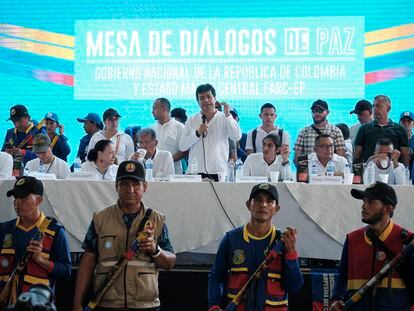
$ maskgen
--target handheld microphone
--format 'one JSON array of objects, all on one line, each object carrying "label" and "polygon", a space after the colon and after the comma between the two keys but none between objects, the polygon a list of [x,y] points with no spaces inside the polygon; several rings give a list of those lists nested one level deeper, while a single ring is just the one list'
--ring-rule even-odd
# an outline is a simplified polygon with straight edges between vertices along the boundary
[{"label": "handheld microphone", "polygon": [[[202,117],[202,123],[205,124],[207,123],[207,119],[206,115],[203,114]],[[205,138],[207,133],[205,132],[203,132],[202,137]]]}]

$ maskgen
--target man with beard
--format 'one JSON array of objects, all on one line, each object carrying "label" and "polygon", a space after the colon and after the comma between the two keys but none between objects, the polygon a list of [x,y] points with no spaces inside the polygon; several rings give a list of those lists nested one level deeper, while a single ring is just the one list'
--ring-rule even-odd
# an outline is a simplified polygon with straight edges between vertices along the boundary
[{"label": "man with beard", "polygon": [[170,152],[173,158],[174,162],[174,168],[175,174],[182,174],[181,159],[186,156],[186,152],[180,151],[178,147],[180,139],[184,129],[184,125],[175,119],[170,117],[170,111],[171,105],[168,99],[164,98],[159,98],[154,101],[152,108],[152,113],[154,117],[158,122],[151,127],[155,131],[158,142],[157,149],[162,150]]},{"label": "man with beard", "polygon": [[294,148],[294,163],[297,164],[298,157],[302,155],[310,155],[313,151],[316,137],[323,134],[328,134],[332,138],[334,146],[334,152],[342,157],[345,153],[345,144],[343,135],[340,129],[333,125],[329,124],[326,118],[330,111],[329,112],[328,104],[324,101],[319,99],[313,103],[311,107],[313,122],[313,124],[302,129],[297,138]]},{"label": "man with beard", "polygon": [[[241,136],[241,131],[239,125],[233,118],[230,112],[230,105],[224,102],[218,102],[216,99],[216,92],[213,86],[209,84],[205,84],[197,87],[196,92],[196,98],[201,111],[192,117],[188,119],[185,125],[184,132],[180,140],[179,147],[182,152],[189,150],[189,168],[197,171],[192,173],[198,173],[205,177],[219,181],[219,175],[223,181],[227,174],[227,162],[229,158],[229,138],[236,141],[240,140]],[[222,106],[223,112],[216,110],[216,104]]]},{"label": "man with beard", "polygon": [[[339,273],[332,298],[331,311],[344,310],[344,302],[349,298],[370,279],[389,261],[402,250],[403,246],[409,243],[413,236],[410,232],[393,222],[392,217],[398,201],[394,188],[382,182],[376,182],[364,190],[351,189],[351,194],[355,199],[363,200],[361,215],[361,220],[368,225],[352,232],[347,235],[343,248]],[[414,273],[414,253],[407,254],[405,263],[402,267],[392,270],[373,290],[369,292],[356,304],[352,310],[410,310],[410,297],[413,298]]]},{"label": "man with beard", "polygon": [[354,163],[359,163],[362,159],[365,163],[370,156],[374,154],[376,142],[381,138],[389,138],[392,142],[395,148],[401,152],[401,157],[400,161],[407,167],[409,164],[409,157],[408,138],[407,133],[403,127],[397,123],[392,121],[388,116],[391,109],[391,102],[389,97],[385,95],[377,95],[374,99],[374,120],[362,125],[358,131],[355,141]]}]

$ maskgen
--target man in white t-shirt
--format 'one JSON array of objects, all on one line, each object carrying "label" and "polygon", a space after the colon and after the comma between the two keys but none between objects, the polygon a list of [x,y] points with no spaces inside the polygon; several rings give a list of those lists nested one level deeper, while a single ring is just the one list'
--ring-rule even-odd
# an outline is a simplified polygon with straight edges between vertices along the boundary
[{"label": "man in white t-shirt", "polygon": [[281,137],[282,145],[286,146],[290,146],[290,139],[288,133],[284,130],[279,128],[275,123],[277,118],[276,109],[274,105],[270,103],[265,103],[261,108],[260,112],[259,117],[262,121],[261,125],[255,129],[250,131],[247,137],[245,150],[248,155],[252,153],[262,152],[262,144],[263,138],[267,135],[272,133]]},{"label": "man in white t-shirt", "polygon": [[192,169],[191,173],[198,173],[215,180],[224,180],[227,174],[227,162],[229,158],[229,137],[233,140],[238,141],[241,137],[241,131],[239,126],[230,113],[230,105],[223,102],[218,102],[223,108],[223,112],[218,111],[215,107],[217,101],[215,89],[209,84],[205,84],[197,87],[196,92],[196,97],[201,111],[187,120],[185,125],[184,132],[180,140],[179,147],[181,151],[185,151],[189,149],[189,169]]},{"label": "man in white t-shirt", "polygon": [[140,130],[138,133],[139,139],[139,147],[146,150],[145,155],[139,151],[133,154],[130,159],[136,161],[141,161],[145,164],[146,160],[151,159],[153,160],[153,177],[158,178],[169,178],[171,174],[175,174],[174,167],[173,157],[169,151],[161,150],[157,148],[158,141],[154,130],[150,128]]},{"label": "man in white t-shirt", "polygon": [[336,176],[344,176],[345,168],[348,164],[347,160],[342,156],[340,156],[334,153],[334,143],[332,137],[328,134],[323,134],[317,136],[315,140],[314,148],[314,152],[308,155],[309,165],[309,174],[312,174],[313,165],[315,165],[317,172],[317,176],[323,175],[327,175],[328,162],[332,161],[335,167],[334,174]]},{"label": "man in white t-shirt", "polygon": [[175,173],[178,174],[182,174],[183,170],[182,171],[181,160],[188,153],[180,151],[178,147],[181,136],[184,130],[184,125],[173,118],[170,117],[170,113],[171,105],[167,98],[157,98],[153,104],[152,113],[154,117],[158,122],[154,125],[152,127],[155,131],[158,142],[157,149],[162,150],[169,151],[173,157]]},{"label": "man in white t-shirt", "polygon": [[354,109],[349,113],[352,114],[356,114],[358,119],[359,123],[353,125],[349,128],[350,134],[349,132],[349,137],[354,144],[355,140],[358,131],[361,125],[369,122],[373,121],[372,107],[371,103],[367,100],[364,99],[357,102]]},{"label": "man in white t-shirt", "polygon": [[[289,164],[289,147],[281,145],[281,140],[278,135],[271,133],[266,136],[262,141],[262,152],[250,154],[245,161],[243,168],[243,176],[267,176],[269,179],[271,171],[280,171],[285,170],[283,179],[288,180],[292,180],[292,173]],[[282,174],[279,174],[280,179],[282,179]]]},{"label": "man in white t-shirt", "polygon": [[116,163],[118,164],[124,161],[129,159],[134,152],[134,145],[131,137],[127,134],[123,133],[118,130],[120,114],[113,108],[109,108],[104,112],[103,117],[104,125],[105,125],[104,129],[94,134],[91,138],[88,146],[88,150],[93,149],[97,141],[105,139],[109,139],[113,142],[115,147]]},{"label": "man in white t-shirt", "polygon": [[8,153],[4,152],[0,152],[0,174],[1,178],[0,179],[7,179],[11,177],[12,176],[13,164],[13,157]]},{"label": "man in white t-shirt", "polygon": [[53,154],[50,146],[51,142],[49,136],[46,134],[37,134],[34,138],[33,147],[32,151],[36,154],[37,158],[27,162],[25,168],[25,172],[30,175],[31,172],[37,172],[44,173],[55,174],[57,179],[65,179],[69,175],[70,171],[69,165],[64,161]]},{"label": "man in white t-shirt", "polygon": [[[374,155],[370,157],[368,161],[366,162],[365,167],[368,165],[369,161],[374,161],[375,165],[375,181],[380,181],[384,182],[388,184],[392,184],[403,185],[405,177],[405,168],[403,164],[397,161],[402,153],[399,150],[395,149],[391,140],[387,138],[381,138],[377,143],[375,147],[375,151]],[[367,171],[365,168],[363,177],[365,181],[368,180]],[[379,175],[381,174],[385,176],[388,175],[388,180],[382,180]]]}]

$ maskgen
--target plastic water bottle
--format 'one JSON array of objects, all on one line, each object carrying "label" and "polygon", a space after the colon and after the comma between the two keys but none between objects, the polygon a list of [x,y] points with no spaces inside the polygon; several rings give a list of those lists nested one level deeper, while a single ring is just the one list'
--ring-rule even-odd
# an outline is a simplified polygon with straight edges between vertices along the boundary
[{"label": "plastic water bottle", "polygon": [[227,177],[227,182],[234,182],[235,180],[235,164],[233,160],[231,160],[228,162]]},{"label": "plastic water bottle", "polygon": [[312,161],[311,164],[310,176],[317,176],[318,174],[317,165],[316,167],[316,162],[314,161]]},{"label": "plastic water bottle", "polygon": [[[290,168],[288,163],[287,165],[282,165],[280,171],[280,175],[279,179],[282,181],[286,180],[290,180],[291,179],[289,175],[290,175],[289,172]],[[316,169],[316,166],[315,167]]]},{"label": "plastic water bottle", "polygon": [[410,175],[410,171],[408,166],[404,168],[404,185],[409,185],[411,184]]},{"label": "plastic water bottle", "polygon": [[235,181],[238,181],[243,175],[243,163],[240,158],[238,158],[235,165]]},{"label": "plastic water bottle", "polygon": [[335,166],[332,160],[331,160],[327,163],[326,170],[326,175],[329,176],[334,176],[335,170]]},{"label": "plastic water bottle", "polygon": [[145,162],[146,175],[145,177],[146,181],[151,181],[153,178],[153,160],[151,159],[147,159]]},{"label": "plastic water bottle", "polygon": [[349,174],[348,175],[352,172],[350,172],[350,167],[348,163],[346,163],[344,170],[344,175],[345,175]]},{"label": "plastic water bottle", "polygon": [[364,184],[369,184],[369,185],[374,183],[375,181],[375,164],[373,161],[369,161],[369,162],[366,168],[366,172],[365,177],[366,175],[366,180],[364,180]]},{"label": "plastic water bottle", "polygon": [[194,175],[198,174],[198,160],[194,157],[191,162],[189,168],[189,173],[190,175]]},{"label": "plastic water bottle", "polygon": [[39,169],[39,173],[45,173],[45,167],[43,162],[41,160],[40,162]]},{"label": "plastic water bottle", "polygon": [[77,173],[81,171],[81,161],[79,157],[78,157],[74,160],[73,167],[74,173]]}]

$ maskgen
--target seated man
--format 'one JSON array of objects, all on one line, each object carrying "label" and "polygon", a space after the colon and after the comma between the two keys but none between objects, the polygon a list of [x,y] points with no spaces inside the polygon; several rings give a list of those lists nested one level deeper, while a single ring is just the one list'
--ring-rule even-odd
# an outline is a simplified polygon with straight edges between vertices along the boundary
[{"label": "seated man", "polygon": [[[382,138],[376,143],[374,155],[369,158],[365,166],[366,168],[370,160],[375,163],[375,181],[380,181],[380,174],[388,175],[388,179],[387,183],[392,184],[403,185],[405,176],[405,168],[403,164],[398,162],[398,160],[401,154],[399,150],[395,149],[391,140],[387,138]],[[365,168],[364,173],[364,181],[368,180],[367,171]]]},{"label": "seated man", "polygon": [[[290,169],[289,162],[289,146],[285,145],[282,148],[281,142],[281,138],[276,134],[271,133],[264,137],[262,141],[262,152],[258,153],[253,153],[248,156],[244,164],[243,168],[243,172],[244,176],[265,176],[270,177],[270,171],[280,171],[285,168],[287,172],[283,179],[292,180],[292,173]],[[278,176],[282,177],[281,174]]]},{"label": "seated man", "polygon": [[138,135],[139,137],[139,144],[140,148],[145,149],[147,154],[143,155],[140,151],[136,152],[131,156],[131,160],[138,161],[142,161],[145,163],[146,160],[151,159],[153,160],[153,176],[156,178],[168,178],[170,175],[175,173],[174,168],[174,162],[171,153],[167,151],[163,150],[159,150],[157,147],[158,142],[156,138],[156,134],[154,130],[150,128],[146,128],[139,131]]},{"label": "seated man", "polygon": [[[309,164],[309,175],[315,174],[319,176],[324,175],[328,175],[329,168],[328,163],[332,162],[334,166],[334,176],[343,176],[345,168],[348,164],[347,160],[344,157],[334,153],[334,144],[333,140],[329,134],[323,134],[316,137],[314,147],[314,152],[308,156]],[[316,170],[316,172],[313,171]]]},{"label": "seated man", "polygon": [[[51,143],[51,148],[54,155],[63,160],[67,162],[67,157],[71,150],[68,142],[68,138],[64,134],[64,127],[62,123],[59,123],[58,117],[56,113],[49,112],[44,116],[45,122],[46,132],[50,139]],[[55,133],[57,128],[59,128],[59,134]]]},{"label": "seated man", "polygon": [[[1,248],[0,255],[0,291],[6,284],[5,282],[21,260],[26,251],[31,254],[27,263],[19,275],[18,286],[11,295],[17,295],[28,290],[31,285],[41,283],[49,286],[53,288],[55,283],[56,279],[61,278],[69,279],[71,272],[71,263],[68,242],[62,225],[57,223],[56,220],[47,217],[41,212],[40,207],[43,200],[43,186],[41,181],[33,177],[25,176],[16,181],[13,188],[7,192],[7,197],[14,196],[13,204],[18,218],[2,223],[0,233]],[[4,304],[10,301],[3,301]]]},{"label": "seated man", "polygon": [[30,175],[31,172],[35,172],[55,174],[57,179],[65,179],[69,175],[70,171],[69,165],[64,161],[53,155],[50,145],[51,143],[48,135],[44,134],[37,134],[34,139],[33,147],[33,151],[37,156],[38,158],[32,160],[27,163],[25,167],[25,173]]}]

